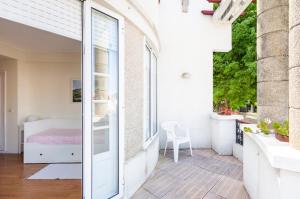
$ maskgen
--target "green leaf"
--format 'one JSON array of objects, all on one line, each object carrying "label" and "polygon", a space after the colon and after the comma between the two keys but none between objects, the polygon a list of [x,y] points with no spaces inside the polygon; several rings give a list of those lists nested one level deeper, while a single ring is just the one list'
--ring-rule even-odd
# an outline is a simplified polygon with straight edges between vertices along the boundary
[{"label": "green leaf", "polygon": [[232,32],[232,51],[225,53],[214,53],[213,59],[214,61],[214,67],[213,72],[214,76],[213,80],[214,96],[213,98],[215,107],[225,102],[233,109],[238,109],[247,105],[250,104],[256,105],[256,84],[257,80],[256,65],[256,15],[256,4],[250,4],[246,11],[245,10],[246,15],[238,18],[233,25]]}]

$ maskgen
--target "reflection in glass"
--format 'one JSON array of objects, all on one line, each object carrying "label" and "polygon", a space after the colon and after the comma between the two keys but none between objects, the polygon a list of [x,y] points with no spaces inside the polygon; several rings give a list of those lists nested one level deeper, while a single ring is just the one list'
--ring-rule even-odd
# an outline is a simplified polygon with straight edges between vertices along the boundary
[{"label": "reflection in glass", "polygon": [[92,176],[93,198],[102,199],[110,198],[118,194],[119,185],[118,174],[118,162],[119,158],[118,149],[119,145],[118,106],[119,93],[118,80],[119,75],[118,73],[119,67],[118,62],[118,20],[115,19],[101,12],[92,9],[92,65],[93,69],[92,86],[92,113],[92,142],[93,144],[92,149],[93,153],[92,162]]}]

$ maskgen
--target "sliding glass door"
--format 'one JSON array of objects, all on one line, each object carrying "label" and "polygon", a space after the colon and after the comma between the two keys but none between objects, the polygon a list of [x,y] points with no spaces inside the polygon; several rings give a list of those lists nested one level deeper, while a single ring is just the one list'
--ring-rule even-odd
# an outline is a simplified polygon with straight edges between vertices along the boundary
[{"label": "sliding glass door", "polygon": [[84,101],[84,164],[84,194],[86,198],[104,199],[111,198],[122,195],[122,167],[121,169],[123,152],[121,132],[122,126],[122,93],[121,89],[122,57],[121,53],[122,41],[122,22],[121,18],[110,11],[90,1],[85,1],[84,6],[84,40],[83,65]]}]

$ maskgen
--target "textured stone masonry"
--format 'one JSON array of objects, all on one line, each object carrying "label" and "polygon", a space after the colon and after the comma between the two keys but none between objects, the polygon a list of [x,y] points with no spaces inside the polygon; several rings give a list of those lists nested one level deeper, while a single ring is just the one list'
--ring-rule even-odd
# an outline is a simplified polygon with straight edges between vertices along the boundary
[{"label": "textured stone masonry", "polygon": [[288,97],[289,99],[288,83],[289,45],[288,41],[289,39],[289,25],[288,27],[289,15],[288,7],[289,3],[288,0],[259,0],[257,3],[257,48],[257,85],[258,89],[257,93],[258,107],[258,120],[266,118],[271,118],[272,121],[281,121],[288,118]]},{"label": "textured stone masonry", "polygon": [[134,156],[142,150],[143,138],[143,113],[144,91],[143,84],[144,80],[143,57],[144,57],[143,52],[144,36],[131,22],[125,21],[126,30],[125,35],[125,43],[126,47],[125,56],[125,88],[125,156],[126,160]]},{"label": "textured stone masonry", "polygon": [[[288,14],[288,6],[278,6],[280,7],[276,7],[273,9],[267,10],[259,15],[258,17],[260,22],[261,23],[257,24],[257,37],[259,37],[262,35],[277,31],[281,31],[282,30],[288,32],[288,27],[286,23],[287,22],[289,17]],[[276,21],[276,24],[272,23],[269,22],[272,21]],[[278,16],[281,16],[279,19]]]},{"label": "textured stone masonry", "polygon": [[290,138],[290,145],[296,149],[300,149],[300,0],[290,0],[289,15],[289,50],[290,54],[289,67],[289,89],[290,93],[289,98],[289,106],[290,104],[289,113]]},{"label": "textured stone masonry", "polygon": [[[288,98],[289,91],[288,90],[288,81],[267,81],[265,82],[261,82],[259,87],[257,88],[257,92],[259,96],[264,96],[258,101],[258,105],[261,106],[269,106],[280,107],[284,105],[284,108],[285,106],[287,111],[288,109],[288,101],[285,99]],[[288,119],[286,118],[288,117],[284,118],[282,119]],[[276,90],[276,92],[273,91]]]},{"label": "textured stone masonry", "polygon": [[270,9],[271,9],[282,6],[288,6],[288,0],[258,0],[257,3],[257,13],[258,17],[261,13],[268,11]]},{"label": "textured stone masonry", "polygon": [[284,80],[288,80],[288,70],[286,70],[286,65],[288,65],[288,57],[284,56],[279,56],[275,57],[271,57],[259,60],[258,61],[259,68],[257,68],[257,73],[259,81],[266,81],[268,82],[273,80],[277,81]]}]

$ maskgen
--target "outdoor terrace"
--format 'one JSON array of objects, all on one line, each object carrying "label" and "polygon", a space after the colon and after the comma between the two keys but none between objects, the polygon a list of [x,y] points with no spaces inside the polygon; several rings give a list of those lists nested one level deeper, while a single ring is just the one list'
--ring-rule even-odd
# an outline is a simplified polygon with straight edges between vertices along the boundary
[{"label": "outdoor terrace", "polygon": [[133,199],[156,199],[160,198],[165,199],[174,199],[178,198],[183,199],[187,198],[192,199],[246,199],[250,198],[244,187],[242,180],[243,178],[243,166],[241,162],[232,156],[220,156],[210,149],[205,149],[201,150],[193,150],[193,157],[189,156],[189,151],[182,150],[180,151],[179,160],[177,164],[173,161],[173,150],[168,150],[165,158],[161,153],[157,166],[152,175],[136,193],[133,197]]}]

